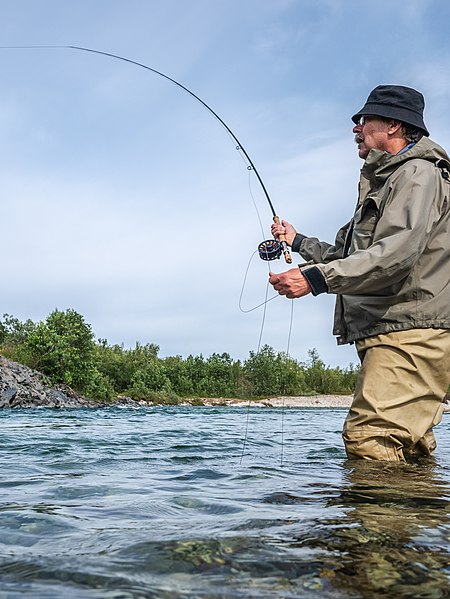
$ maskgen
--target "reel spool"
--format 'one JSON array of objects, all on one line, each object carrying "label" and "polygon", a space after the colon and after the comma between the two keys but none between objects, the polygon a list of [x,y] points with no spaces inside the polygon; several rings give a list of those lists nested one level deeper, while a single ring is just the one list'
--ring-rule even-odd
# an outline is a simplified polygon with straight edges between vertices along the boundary
[{"label": "reel spool", "polygon": [[282,253],[282,248],[281,244],[277,241],[273,239],[269,239],[262,242],[258,245],[258,249],[259,255],[262,260],[269,261],[275,260],[280,258]]}]

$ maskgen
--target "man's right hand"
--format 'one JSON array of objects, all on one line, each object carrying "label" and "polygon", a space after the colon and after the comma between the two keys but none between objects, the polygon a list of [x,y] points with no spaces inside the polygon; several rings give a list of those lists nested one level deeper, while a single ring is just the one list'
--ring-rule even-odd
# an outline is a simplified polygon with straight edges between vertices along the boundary
[{"label": "man's right hand", "polygon": [[280,235],[285,235],[286,243],[291,247],[297,233],[295,229],[291,224],[284,220],[282,220],[281,223],[276,223],[272,224],[271,229],[272,234],[274,238],[278,240]]}]

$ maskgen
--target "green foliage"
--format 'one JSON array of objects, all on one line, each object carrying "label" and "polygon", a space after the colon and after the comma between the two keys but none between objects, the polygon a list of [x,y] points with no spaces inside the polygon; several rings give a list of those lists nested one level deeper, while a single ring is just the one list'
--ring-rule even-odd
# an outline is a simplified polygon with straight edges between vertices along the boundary
[{"label": "green foliage", "polygon": [[172,383],[166,373],[164,361],[158,358],[159,347],[154,344],[141,345],[137,343],[134,349],[125,349],[120,345],[109,346],[105,340],[99,340],[95,351],[96,365],[98,371],[114,384],[115,389],[119,392],[125,393],[133,398],[148,400],[161,400],[160,396],[168,396],[172,394]]},{"label": "green foliage", "polygon": [[327,367],[319,357],[316,348],[308,351],[309,361],[303,367],[304,371],[305,381],[308,387],[321,394],[350,394],[354,389],[359,370],[352,364],[346,369]]},{"label": "green foliage", "polygon": [[233,361],[228,353],[216,354],[218,353],[214,353],[206,360],[207,368],[207,389],[212,396],[227,396],[232,395],[235,391],[235,382],[233,379],[233,372],[231,368]]},{"label": "green foliage", "polygon": [[6,314],[2,323],[3,341],[3,350],[6,355],[42,372],[46,375],[52,383],[64,383],[82,392],[89,384],[93,370],[93,358],[94,346],[93,335],[90,325],[86,324],[83,317],[75,311],[70,309],[63,312],[56,309],[47,317],[46,321],[33,324],[30,320],[23,324]]},{"label": "green foliage", "polygon": [[214,353],[208,357],[189,355],[185,360],[180,356],[160,358],[158,345],[150,343],[144,345],[137,343],[133,349],[127,349],[122,345],[109,345],[105,338],[95,342],[91,327],[80,314],[71,309],[64,311],[54,310],[45,321],[36,324],[29,320],[23,323],[6,313],[0,323],[0,337],[1,351],[5,356],[28,365],[44,373],[52,383],[64,383],[92,398],[104,402],[120,394],[157,403],[175,404],[182,398],[196,398],[191,403],[201,405],[203,397],[255,398],[282,395],[298,395],[320,393],[349,394],[354,388],[358,371],[352,364],[346,369],[326,367],[315,349],[310,350],[308,362],[301,363],[267,345],[258,352],[251,352],[243,364],[226,353]]},{"label": "green foliage", "polygon": [[20,362],[21,361],[20,349],[22,345],[26,340],[28,336],[34,329],[36,325],[29,319],[24,322],[8,314],[4,314],[3,319],[0,323],[0,344],[2,348],[2,352],[10,357]]},{"label": "green foliage", "polygon": [[259,352],[250,351],[250,356],[244,363],[244,369],[247,379],[250,383],[250,387],[253,395],[259,396],[276,394],[281,387],[280,378],[279,364],[277,364],[276,355],[273,349],[266,344]]},{"label": "green foliage", "polygon": [[114,387],[113,381],[106,375],[101,372],[95,367],[91,370],[91,374],[89,380],[84,389],[84,393],[89,397],[95,400],[103,402],[110,402],[117,394]]},{"label": "green foliage", "polygon": [[43,372],[55,383],[62,382],[81,391],[85,390],[89,385],[94,366],[93,362],[94,348],[93,334],[90,325],[86,324],[83,317],[75,311],[71,309],[64,311],[55,310],[47,317],[46,321],[38,323],[28,335],[23,344],[29,365]]},{"label": "green foliage", "polygon": [[120,345],[109,345],[105,339],[100,339],[95,346],[94,353],[94,362],[98,371],[109,380],[114,382],[114,386],[122,391],[131,385],[131,379],[133,372],[131,366],[126,362],[124,347]]},{"label": "green foliage", "polygon": [[135,370],[131,380],[131,385],[127,391],[130,396],[134,398],[146,399],[152,399],[157,394],[161,393],[166,394],[170,394],[171,390],[170,382],[165,373],[164,366],[156,359],[150,361],[142,367]]},{"label": "green foliage", "polygon": [[244,372],[249,383],[248,387],[248,391],[251,396],[292,395],[300,395],[311,391],[307,386],[302,368],[297,362],[281,352],[276,353],[270,346],[266,345],[258,352],[250,352],[250,358],[244,362]]},{"label": "green foliage", "polygon": [[195,406],[204,406],[205,404],[205,402],[200,398],[194,398],[190,401],[190,405]]},{"label": "green foliage", "polygon": [[233,361],[227,352],[220,354],[214,353],[204,361],[203,370],[203,376],[197,392],[209,397],[233,397],[236,393],[236,369],[233,369]]},{"label": "green foliage", "polygon": [[183,360],[181,356],[166,357],[163,361],[165,369],[165,373],[170,382],[171,387],[176,394],[182,397],[188,397],[195,394],[194,383],[190,375],[189,365],[187,360]]}]

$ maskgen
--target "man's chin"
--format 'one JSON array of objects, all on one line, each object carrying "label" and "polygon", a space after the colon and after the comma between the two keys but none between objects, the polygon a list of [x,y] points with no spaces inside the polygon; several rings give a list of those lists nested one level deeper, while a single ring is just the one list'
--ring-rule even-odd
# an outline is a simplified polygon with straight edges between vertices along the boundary
[{"label": "man's chin", "polygon": [[369,151],[369,149],[364,146],[360,145],[358,147],[358,154],[360,158],[364,160],[367,158]]}]

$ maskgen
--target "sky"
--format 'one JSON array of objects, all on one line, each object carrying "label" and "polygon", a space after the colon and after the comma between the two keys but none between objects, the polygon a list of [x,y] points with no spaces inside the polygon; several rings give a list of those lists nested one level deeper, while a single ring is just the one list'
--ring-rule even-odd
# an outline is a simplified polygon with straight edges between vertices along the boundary
[{"label": "sky", "polygon": [[[91,53],[65,48],[1,49],[0,54],[0,82],[1,311],[21,319],[43,320],[55,309],[75,309],[91,325],[96,337],[132,348],[136,342],[158,344],[161,356],[224,353],[243,360],[264,343],[303,362],[314,347],[327,365],[345,367],[358,361],[353,345],[338,347],[332,333],[334,296],[325,294],[292,301],[278,295],[263,308],[247,311],[265,301],[269,266],[254,254],[260,241],[270,238],[271,212],[255,174],[249,171],[234,141],[208,110],[178,86],[137,65]],[[392,83],[415,87],[426,96],[425,120],[433,140],[450,150],[450,4],[445,0],[423,0],[363,2],[356,0],[49,0],[0,0],[0,46],[79,46],[116,54],[163,72],[186,87],[208,104],[233,131],[257,168],[278,215],[292,223],[299,232],[332,242],[339,227],[350,219],[355,205],[360,162],[357,153],[350,120],[376,85]],[[269,267],[278,273],[289,267],[280,259]]]}]

